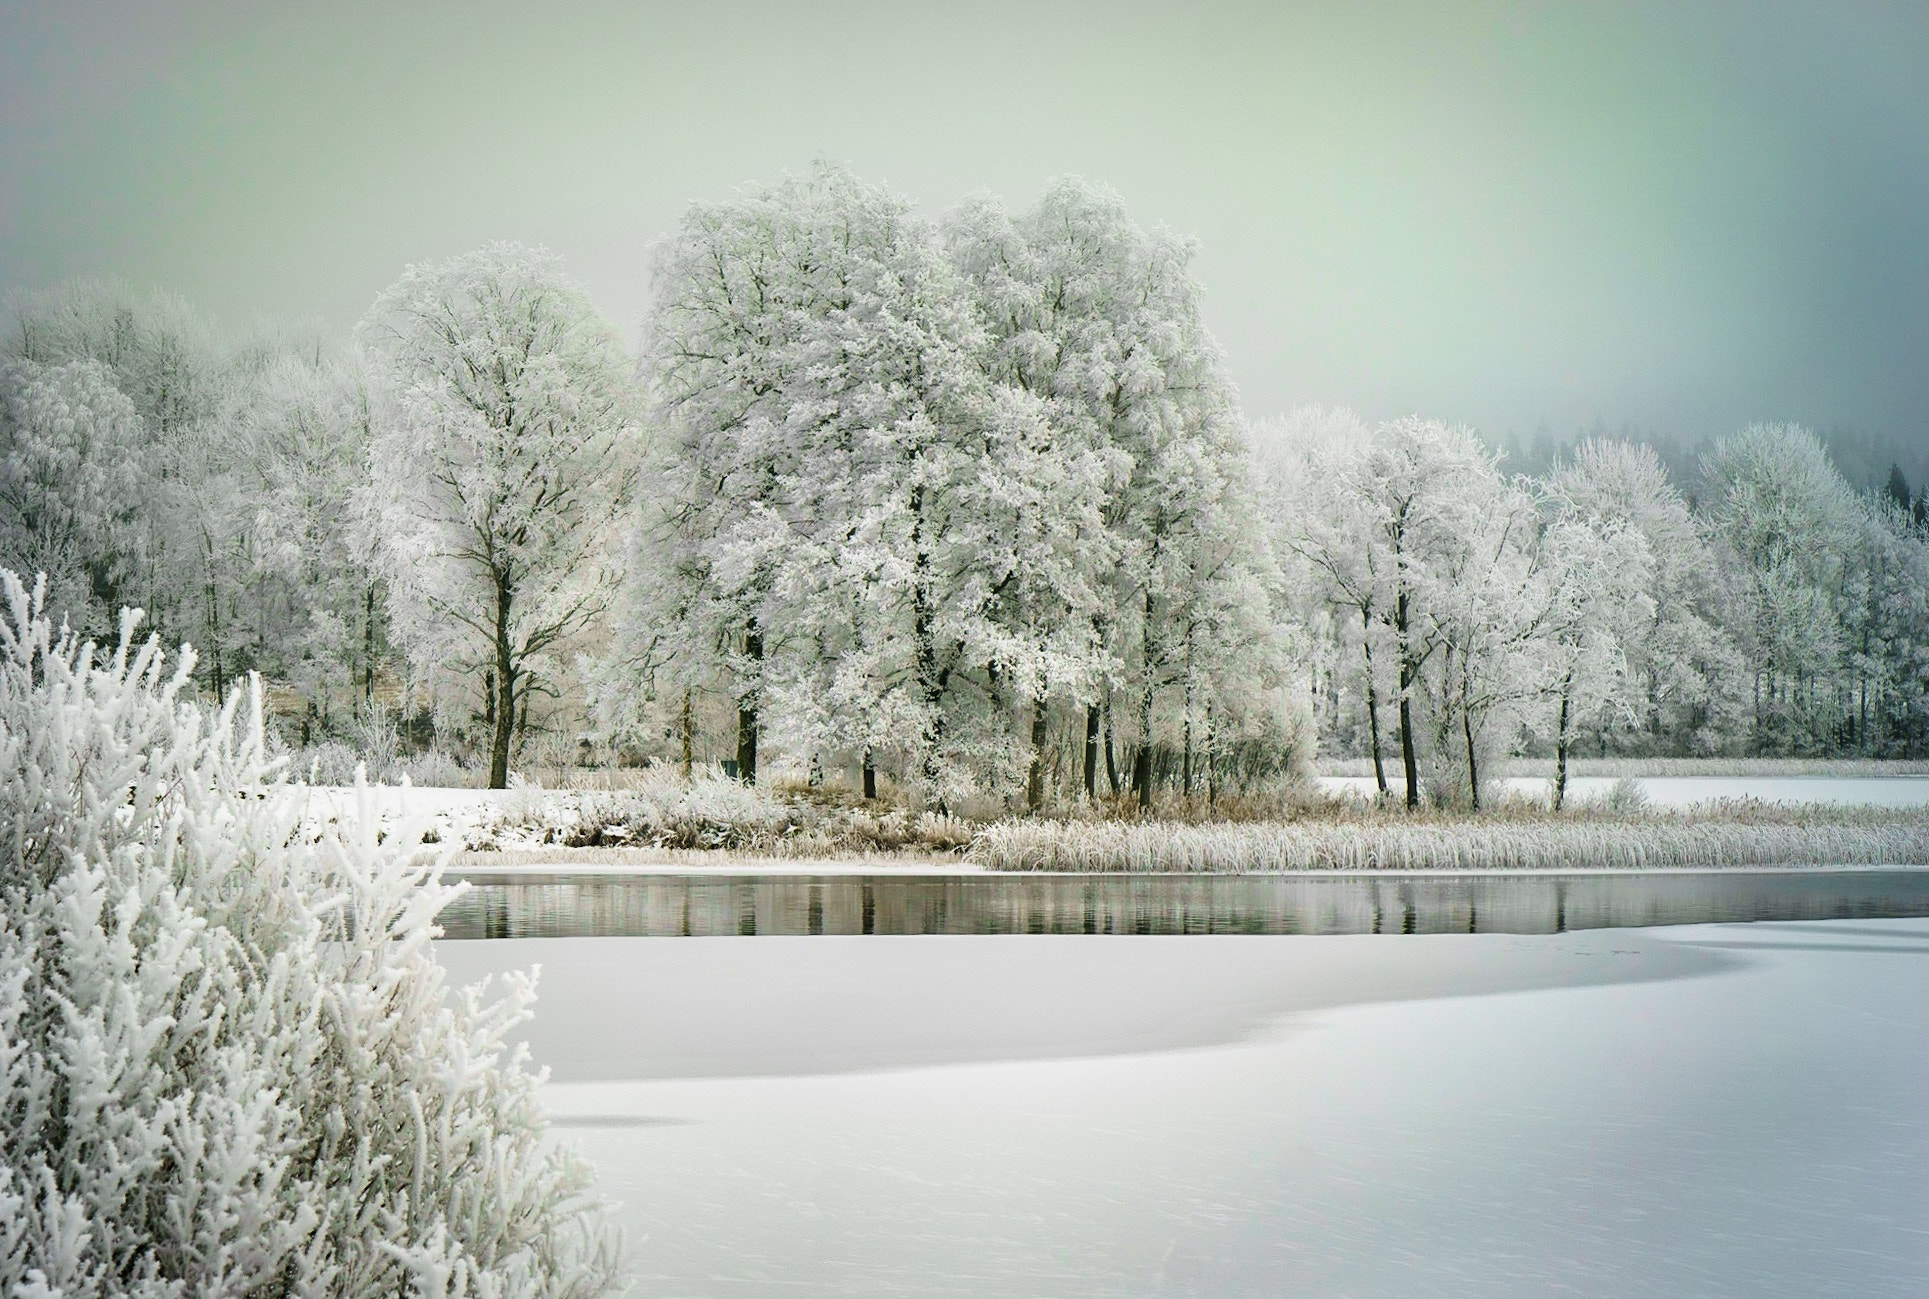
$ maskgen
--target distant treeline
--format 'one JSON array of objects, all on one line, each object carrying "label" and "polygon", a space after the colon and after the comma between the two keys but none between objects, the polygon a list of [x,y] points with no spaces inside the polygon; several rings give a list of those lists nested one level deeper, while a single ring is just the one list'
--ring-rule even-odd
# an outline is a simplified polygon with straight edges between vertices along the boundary
[{"label": "distant treeline", "polygon": [[1135,225],[1111,191],[1063,180],[1022,213],[981,198],[935,221],[840,169],[825,168],[692,210],[655,255],[653,305],[640,356],[623,346],[549,254],[510,244],[407,270],[346,341],[294,329],[225,338],[182,302],[109,284],[76,284],[14,301],[0,354],[0,566],[47,574],[49,608],[104,638],[132,605],[164,639],[196,647],[196,682],[215,697],[259,671],[289,744],[443,750],[504,782],[513,766],[591,757],[846,781],[866,795],[888,782],[940,805],[1252,791],[1304,772],[1316,746],[1375,757],[1387,789],[1478,801],[1485,763],[1508,754],[1756,754],[1920,756],[1929,751],[1929,557],[1918,496],[1902,464],[1873,491],[1851,488],[1814,435],[1785,425],[1749,428],[1670,466],[1651,448],[1598,437],[1560,448],[1526,477],[1467,430],[1415,418],[1369,427],[1346,412],[1306,411],[1249,426],[1200,312],[1187,241]]}]

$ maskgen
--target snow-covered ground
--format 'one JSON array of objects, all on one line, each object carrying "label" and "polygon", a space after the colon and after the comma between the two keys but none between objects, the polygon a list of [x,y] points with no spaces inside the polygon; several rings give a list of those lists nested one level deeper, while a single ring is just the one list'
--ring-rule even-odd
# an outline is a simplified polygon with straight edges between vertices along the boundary
[{"label": "snow-covered ground", "polygon": [[622,1207],[643,1292],[712,1295],[1442,1295],[1920,1295],[1929,1287],[1929,920],[1608,930],[1535,937],[564,939],[440,944],[456,978],[541,961],[545,976],[531,1046],[556,1072],[545,1093],[563,1139],[580,1142]]},{"label": "snow-covered ground", "polygon": [[[1929,806],[1929,776],[1661,776],[1634,779],[1655,807],[1683,807],[1720,799],[1754,798],[1766,801],[1896,807]],[[1570,779],[1568,798],[1578,800],[1603,797],[1617,782],[1611,777],[1575,777]],[[1372,776],[1320,776],[1320,784],[1329,791],[1370,795],[1375,787]],[[1551,779],[1540,777],[1510,777],[1498,782],[1512,793],[1543,799],[1551,793]],[[1389,774],[1396,788],[1401,786],[1396,774]]]},{"label": "snow-covered ground", "polygon": [[[952,858],[858,857],[788,863],[721,853],[698,854],[633,848],[573,851],[565,861],[543,847],[546,835],[575,823],[574,794],[531,787],[501,791],[458,788],[377,786],[364,791],[341,787],[296,788],[292,796],[306,799],[309,819],[323,821],[358,809],[361,801],[386,821],[406,820],[432,830],[445,845],[484,840],[504,850],[486,865],[490,873],[605,870],[633,873],[653,871],[804,869],[814,873],[938,870],[950,873],[963,868]],[[1929,807],[1929,776],[1663,776],[1637,781],[1655,807],[1678,808],[1717,799],[1752,797],[1770,801],[1897,807]],[[1371,776],[1327,776],[1319,778],[1325,789],[1367,797],[1374,787]],[[1570,797],[1581,800],[1605,795],[1615,781],[1604,777],[1579,777],[1570,782]],[[1540,777],[1513,777],[1502,782],[1511,792],[1545,798],[1549,783]]]}]

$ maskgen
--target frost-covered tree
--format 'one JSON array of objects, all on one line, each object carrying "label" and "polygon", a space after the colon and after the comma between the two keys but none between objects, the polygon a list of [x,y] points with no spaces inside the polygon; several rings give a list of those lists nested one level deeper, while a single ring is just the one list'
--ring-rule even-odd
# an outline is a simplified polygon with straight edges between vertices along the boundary
[{"label": "frost-covered tree", "polygon": [[492,787],[505,786],[514,741],[527,725],[531,696],[555,690],[564,652],[605,608],[613,580],[615,536],[637,465],[629,370],[615,336],[549,252],[500,242],[446,262],[411,267],[377,302],[359,331],[376,358],[385,389],[376,405],[364,508],[378,543],[375,559],[387,586],[391,631],[418,666],[436,665],[482,679]]},{"label": "frost-covered tree", "polygon": [[386,610],[364,530],[355,525],[354,500],[367,472],[372,413],[363,357],[354,350],[269,346],[236,385],[217,424],[232,450],[226,509],[237,517],[238,589],[232,601],[238,668],[254,670],[296,692],[303,701],[302,735],[331,726],[331,709],[352,706],[365,713],[373,706],[375,679],[386,655]]},{"label": "frost-covered tree", "polygon": [[1549,725],[1555,752],[1552,804],[1558,812],[1565,804],[1570,753],[1576,736],[1614,712],[1634,716],[1639,691],[1629,669],[1628,644],[1639,640],[1653,622],[1654,563],[1644,534],[1632,528],[1579,510],[1570,499],[1553,498],[1553,515],[1538,541],[1538,598],[1545,603],[1540,622],[1543,694],[1551,696],[1553,716]]},{"label": "frost-covered tree", "polygon": [[[1365,517],[1371,569],[1385,583],[1374,616],[1392,649],[1406,804],[1413,808],[1419,801],[1420,718],[1415,714],[1425,686],[1422,674],[1443,644],[1443,634],[1456,620],[1443,598],[1452,592],[1456,575],[1482,550],[1482,508],[1500,497],[1502,485],[1493,459],[1469,429],[1407,416],[1378,426],[1345,489],[1356,494]],[[1451,723],[1444,710],[1435,720],[1443,735]]]},{"label": "frost-covered tree", "polygon": [[901,750],[927,788],[939,784],[952,681],[976,612],[955,588],[973,572],[975,529],[957,514],[982,446],[983,388],[972,362],[977,325],[933,233],[901,199],[824,164],[810,174],[691,211],[655,263],[656,302],[645,351],[657,422],[664,431],[663,495],[646,522],[659,572],[640,601],[639,640],[674,643],[700,675],[720,682],[737,703],[739,774],[753,781],[769,704],[801,745]]},{"label": "frost-covered tree", "polygon": [[88,359],[53,365],[17,359],[0,363],[0,565],[48,574],[50,608],[78,629],[100,633],[142,561],[139,521],[143,428],[140,417],[102,364]]},{"label": "frost-covered tree", "polygon": [[1649,559],[1642,620],[1631,606],[1619,629],[1629,676],[1632,713],[1627,730],[1617,730],[1612,713],[1602,715],[1603,745],[1611,741],[1645,752],[1711,753],[1728,745],[1744,717],[1748,677],[1722,619],[1726,611],[1722,578],[1707,539],[1652,446],[1590,438],[1549,477],[1549,491],[1566,514],[1595,521],[1597,528],[1639,534]]},{"label": "frost-covered tree", "polygon": [[[1435,798],[1457,801],[1462,793],[1475,811],[1481,807],[1485,775],[1484,756],[1521,722],[1528,705],[1546,691],[1549,673],[1543,665],[1558,604],[1559,573],[1547,564],[1536,501],[1526,481],[1505,478],[1485,452],[1475,452],[1456,477],[1454,508],[1431,510],[1420,529],[1408,531],[1407,567],[1415,596],[1408,638],[1418,637],[1428,656],[1417,676],[1431,726]],[[1465,430],[1447,430],[1433,446],[1435,454],[1465,454],[1471,443]]]},{"label": "frost-covered tree", "polygon": [[205,648],[199,671],[204,683],[218,690],[224,684],[227,575],[232,569],[225,527],[232,517],[217,510],[222,489],[209,463],[220,464],[220,443],[209,430],[229,380],[228,357],[212,326],[181,299],[112,282],[77,281],[49,291],[15,298],[0,346],[8,355],[44,367],[92,361],[106,368],[115,389],[131,403],[141,422],[133,459],[139,487],[129,496],[129,540],[116,548],[128,559],[112,591],[101,593],[106,616],[123,603],[145,606],[157,630],[170,640],[191,640]]},{"label": "frost-covered tree", "polygon": [[1380,521],[1375,493],[1362,476],[1373,431],[1351,410],[1308,407],[1260,424],[1255,433],[1267,514],[1276,549],[1297,571],[1297,583],[1312,599],[1302,617],[1310,624],[1322,604],[1331,610],[1335,632],[1358,647],[1362,702],[1377,793],[1388,796],[1381,707],[1385,683],[1387,601],[1395,597],[1393,573],[1385,571],[1387,555],[1379,545]]},{"label": "frost-covered tree", "polygon": [[1840,730],[1848,747],[1873,756],[1918,757],[1929,751],[1929,539],[1892,495],[1864,500],[1845,561],[1840,607],[1844,634],[1846,686]]},{"label": "frost-covered tree", "polygon": [[1764,752],[1813,751],[1828,745],[1842,704],[1835,697],[1835,671],[1846,646],[1836,602],[1861,505],[1813,433],[1794,425],[1756,425],[1716,445],[1703,462],[1709,492],[1708,517],[1715,536],[1731,560],[1733,609],[1731,628],[1753,673],[1752,699],[1756,748]]},{"label": "frost-covered tree", "polygon": [[1146,231],[1131,220],[1118,194],[1070,177],[1053,182],[1034,209],[1010,218],[994,200],[975,200],[949,221],[950,244],[975,287],[990,332],[992,373],[1042,400],[1061,458],[1082,466],[1075,480],[1103,485],[1102,531],[1084,528],[1081,548],[1092,591],[1089,658],[1098,670],[1075,674],[1085,681],[1085,775],[1088,792],[1094,786],[1104,700],[1096,687],[1110,679],[1127,698],[1134,745],[1131,780],[1142,806],[1150,802],[1160,706],[1176,685],[1186,698],[1179,727],[1166,726],[1166,744],[1189,755],[1192,725],[1201,706],[1202,662],[1243,657],[1272,669],[1276,646],[1265,587],[1273,571],[1266,539],[1256,523],[1243,428],[1221,358],[1200,316],[1200,288],[1189,271],[1193,245],[1162,230]]},{"label": "frost-covered tree", "polygon": [[589,1297],[612,1289],[615,1241],[586,1197],[592,1175],[570,1148],[549,1145],[526,1054],[505,1038],[528,1013],[532,985],[515,977],[500,1001],[478,987],[451,994],[429,949],[436,913],[455,893],[396,836],[380,845],[373,816],[315,842],[296,832],[300,806],[264,758],[258,690],[213,714],[184,699],[190,664],[132,639],[138,614],[124,614],[120,643],[110,655],[57,630],[11,572],[0,586],[0,1184],[0,1290],[24,1297],[366,1295]]}]

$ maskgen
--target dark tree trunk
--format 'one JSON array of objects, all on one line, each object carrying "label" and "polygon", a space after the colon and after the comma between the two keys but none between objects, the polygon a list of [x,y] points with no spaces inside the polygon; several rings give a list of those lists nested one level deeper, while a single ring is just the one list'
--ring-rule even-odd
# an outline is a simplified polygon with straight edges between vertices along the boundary
[{"label": "dark tree trunk", "polygon": [[1047,713],[1046,700],[1041,696],[1032,700],[1031,739],[1032,751],[1027,788],[1027,805],[1030,810],[1036,812],[1042,804],[1043,794],[1043,753],[1047,736]]},{"label": "dark tree trunk", "polygon": [[692,690],[687,686],[683,694],[679,720],[680,740],[680,765],[682,778],[687,782],[692,778],[694,754],[694,726]]},{"label": "dark tree trunk", "polygon": [[863,750],[862,763],[862,788],[863,798],[868,801],[874,801],[877,796],[876,771],[872,749],[868,746]]},{"label": "dark tree trunk", "polygon": [[365,625],[364,629],[363,702],[365,709],[372,710],[373,687],[375,668],[375,589],[372,584],[365,590]]},{"label": "dark tree trunk", "polygon": [[1133,776],[1141,812],[1149,809],[1151,801],[1151,718],[1154,690],[1154,673],[1152,659],[1153,642],[1152,621],[1154,602],[1149,585],[1143,596],[1143,618],[1141,626],[1141,664],[1142,678],[1138,707],[1138,742]]},{"label": "dark tree trunk", "polygon": [[1389,793],[1383,758],[1381,730],[1378,715],[1378,702],[1370,630],[1370,611],[1362,608],[1362,643],[1365,662],[1365,700],[1368,717],[1372,758],[1377,791],[1383,799]]},{"label": "dark tree trunk", "polygon": [[1093,800],[1096,796],[1096,781],[1098,757],[1100,742],[1100,710],[1095,702],[1087,706],[1085,724],[1085,741],[1083,775],[1083,782],[1086,799]]},{"label": "dark tree trunk", "polygon": [[1480,790],[1474,738],[1470,710],[1463,707],[1461,711],[1462,715],[1462,727],[1468,771],[1470,798],[1472,811],[1480,812]]},{"label": "dark tree trunk", "polygon": [[744,644],[746,657],[759,667],[753,669],[759,678],[739,701],[737,751],[738,779],[745,784],[754,786],[757,782],[758,740],[758,698],[761,688],[760,667],[763,656],[763,638],[753,619],[746,630]]},{"label": "dark tree trunk", "polygon": [[1121,787],[1120,775],[1116,760],[1114,734],[1109,704],[1104,710],[1104,738],[1105,762],[1110,792],[1114,797],[1119,794]]},{"label": "dark tree trunk", "polygon": [[1206,705],[1205,718],[1205,746],[1204,757],[1206,786],[1209,807],[1216,806],[1217,785],[1216,772],[1216,734],[1214,729],[1212,705],[1210,699]]},{"label": "dark tree trunk", "polygon": [[1400,649],[1399,692],[1398,708],[1401,736],[1403,774],[1406,783],[1405,804],[1409,809],[1417,808],[1419,800],[1416,747],[1411,712],[1411,695],[1419,674],[1419,664],[1414,660],[1408,640],[1409,620],[1409,596],[1402,591],[1396,603],[1396,627]]},{"label": "dark tree trunk", "polygon": [[1562,811],[1568,780],[1568,759],[1571,681],[1571,675],[1563,681],[1557,725],[1556,748],[1556,770],[1552,802],[1553,810]]},{"label": "dark tree trunk", "polygon": [[[911,490],[913,580],[911,586],[914,653],[920,696],[925,705],[931,728],[923,746],[922,773],[927,794],[936,791],[939,781],[939,756],[945,727],[941,705],[949,669],[941,669],[936,638],[936,613],[930,555],[923,543],[925,519],[925,488],[921,483]],[[940,814],[949,810],[941,796],[935,802]]]},{"label": "dark tree trunk", "polygon": [[501,789],[507,786],[508,765],[515,722],[516,683],[510,636],[513,590],[505,578],[497,578],[493,686],[489,705],[493,721],[490,768],[490,789]]}]

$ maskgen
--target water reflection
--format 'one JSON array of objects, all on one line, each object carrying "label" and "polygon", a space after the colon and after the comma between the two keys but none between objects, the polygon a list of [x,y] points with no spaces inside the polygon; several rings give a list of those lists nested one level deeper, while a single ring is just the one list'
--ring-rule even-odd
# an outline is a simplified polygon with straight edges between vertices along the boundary
[{"label": "water reflection", "polygon": [[533,880],[483,876],[440,917],[450,938],[872,934],[1322,934],[1553,933],[1573,929],[1719,922],[1929,917],[1929,870],[1800,871],[1504,876],[1069,876],[1023,875],[928,877],[854,876],[562,876]]}]

